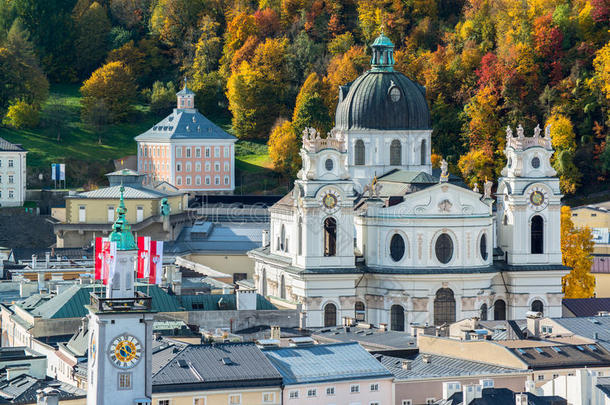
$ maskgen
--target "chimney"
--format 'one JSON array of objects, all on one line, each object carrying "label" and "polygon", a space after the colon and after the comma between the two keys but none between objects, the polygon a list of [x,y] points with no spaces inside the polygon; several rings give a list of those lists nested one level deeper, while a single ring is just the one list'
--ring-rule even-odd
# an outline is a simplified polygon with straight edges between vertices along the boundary
[{"label": "chimney", "polygon": [[454,381],[450,382],[443,382],[443,398],[444,400],[448,400],[452,395],[461,391],[462,389],[460,382]]},{"label": "chimney", "polygon": [[37,405],[59,405],[59,391],[51,387],[46,388],[37,390]]},{"label": "chimney", "polygon": [[380,323],[379,326],[379,330],[383,332],[387,331],[387,324],[385,323]]},{"label": "chimney", "polygon": [[262,233],[262,247],[266,247],[269,246],[269,231],[267,230],[263,230]]},{"label": "chimney", "polygon": [[45,255],[45,264],[47,269],[51,268],[50,267],[50,252],[46,252]]},{"label": "chimney", "polygon": [[526,313],[527,323],[527,327],[528,337],[536,337],[536,338],[540,337],[540,321],[542,317],[542,313],[534,311],[529,311]]},{"label": "chimney", "polygon": [[37,255],[33,254],[31,257],[31,265],[32,269],[38,268],[37,267]]},{"label": "chimney", "polygon": [[423,354],[422,359],[423,362],[427,364],[431,363],[431,355],[429,354]]},{"label": "chimney", "polygon": [[271,328],[271,335],[270,339],[280,340],[281,335],[281,331],[280,326],[276,325],[272,325]]},{"label": "chimney", "polygon": [[402,360],[402,369],[405,370],[411,370],[411,365],[412,361],[410,360]]},{"label": "chimney", "polygon": [[515,394],[515,405],[528,405],[528,395],[525,393],[519,393]]},{"label": "chimney", "polygon": [[474,400],[482,397],[482,389],[481,385],[477,384],[467,384],[469,385],[464,385],[462,390],[463,394],[463,404],[470,404]]}]

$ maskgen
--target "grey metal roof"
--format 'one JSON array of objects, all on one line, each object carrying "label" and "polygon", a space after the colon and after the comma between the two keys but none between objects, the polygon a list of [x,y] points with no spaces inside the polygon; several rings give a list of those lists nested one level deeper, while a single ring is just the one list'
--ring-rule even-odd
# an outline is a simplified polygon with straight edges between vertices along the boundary
[{"label": "grey metal roof", "polygon": [[596,387],[600,389],[607,397],[610,397],[610,377],[598,377]]},{"label": "grey metal roof", "polygon": [[322,328],[313,332],[311,337],[320,342],[324,343],[339,342],[358,342],[364,347],[370,350],[391,349],[402,349],[415,347],[416,339],[405,332],[391,331],[382,331],[379,329],[370,329],[354,326],[347,328],[343,327],[329,328]]},{"label": "grey metal roof", "polygon": [[160,141],[174,139],[212,139],[235,140],[236,138],[223,130],[200,113],[195,109],[174,109],[174,111],[147,131],[135,137],[135,141]]},{"label": "grey metal roof", "polygon": [[[516,403],[515,392],[507,388],[484,388],[482,391],[482,397],[474,399],[468,404],[463,404],[463,392],[461,391],[457,392],[446,400],[442,399],[436,402],[437,405],[513,405]],[[524,393],[527,397],[527,405],[567,405],[567,401],[563,398],[558,396],[538,396],[529,392]]]},{"label": "grey metal roof", "polygon": [[[390,371],[391,371],[397,380],[414,380],[430,378],[475,376],[499,374],[506,374],[522,372],[527,372],[527,370],[505,367],[450,357],[420,353],[400,357],[385,355],[381,353],[377,353],[373,356],[379,361]],[[410,369],[404,369],[402,365],[404,360],[410,361]],[[429,363],[424,361],[425,355],[429,359]]]},{"label": "grey metal roof", "polygon": [[571,316],[580,317],[595,316],[601,312],[610,312],[610,298],[577,298],[569,299],[563,298],[562,303],[563,307],[571,313]]},{"label": "grey metal roof", "polygon": [[565,345],[558,344],[551,346],[521,347],[507,347],[514,355],[527,364],[529,368],[536,370],[545,369],[577,367],[591,367],[610,366],[610,353],[599,344]]},{"label": "grey metal roof", "polygon": [[8,141],[3,138],[0,138],[0,151],[10,151],[25,152],[26,150],[19,144],[14,144]]},{"label": "grey metal roof", "polygon": [[[156,199],[176,195],[181,193],[166,193],[149,188],[142,187],[138,188],[130,186],[124,186],[124,199]],[[69,196],[65,198],[68,198],[107,199],[120,199],[120,185],[116,185],[86,192],[80,193],[74,196]]]},{"label": "grey metal roof", "polygon": [[280,385],[282,376],[254,343],[226,343],[224,344],[202,345],[190,345],[181,350],[175,357],[153,375],[153,392],[159,392],[172,387],[187,385],[194,389],[211,386],[215,388],[238,386],[259,386]]},{"label": "grey metal roof", "polygon": [[[336,113],[335,126],[339,129],[405,130],[430,129],[430,115],[428,106],[425,96],[425,89],[420,85],[412,81],[403,74],[396,71],[378,71],[370,70],[359,77],[353,82],[341,87]],[[395,86],[401,91],[401,97],[396,103],[389,98],[389,89]]]},{"label": "grey metal roof", "polygon": [[28,375],[24,374],[16,377],[10,380],[6,380],[6,376],[4,376],[4,380],[0,382],[0,403],[15,404],[34,404],[38,402],[36,396],[37,390],[46,388],[51,386],[59,392],[59,397],[60,401],[67,401],[86,397],[86,392],[83,390],[71,385],[51,379],[40,380]]},{"label": "grey metal roof", "polygon": [[228,223],[216,224],[208,229],[207,233],[199,232],[201,227],[184,227],[177,239],[173,242],[168,242],[164,244],[164,252],[173,253],[175,254],[189,252],[226,252],[245,253],[260,246],[262,241],[262,231],[269,228],[269,223],[247,222],[249,223]]},{"label": "grey metal roof", "polygon": [[575,317],[553,318],[551,319],[561,326],[575,334],[587,338],[596,339],[598,343],[610,351],[610,316],[596,316],[594,317]]},{"label": "grey metal roof", "polygon": [[359,379],[392,377],[391,373],[357,342],[320,345],[314,345],[303,347],[285,347],[264,349],[264,353],[280,372],[286,385]]}]

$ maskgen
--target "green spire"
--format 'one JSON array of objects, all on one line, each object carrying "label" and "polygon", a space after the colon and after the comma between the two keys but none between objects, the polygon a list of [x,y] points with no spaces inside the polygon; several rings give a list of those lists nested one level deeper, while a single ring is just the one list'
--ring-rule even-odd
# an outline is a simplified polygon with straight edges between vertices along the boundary
[{"label": "green spire", "polygon": [[135,250],[137,247],[132,233],[131,232],[131,227],[128,223],[125,215],[127,211],[124,201],[124,188],[122,184],[120,187],[120,202],[117,211],[118,216],[112,227],[113,230],[109,236],[109,240],[117,243],[117,250]]},{"label": "green spire", "polygon": [[383,30],[372,44],[372,54],[371,65],[373,71],[386,71],[390,72],[393,71],[394,60],[393,53],[394,45],[388,37],[384,35]]}]

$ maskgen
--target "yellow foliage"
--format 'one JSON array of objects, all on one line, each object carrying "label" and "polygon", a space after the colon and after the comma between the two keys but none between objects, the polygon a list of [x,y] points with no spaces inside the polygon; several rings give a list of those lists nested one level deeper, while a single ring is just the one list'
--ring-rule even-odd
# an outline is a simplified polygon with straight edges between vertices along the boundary
[{"label": "yellow foliage", "polygon": [[572,268],[569,274],[563,277],[562,281],[564,298],[589,298],[593,296],[595,284],[595,278],[590,272],[593,261],[592,255],[593,251],[593,244],[591,230],[587,228],[580,229],[575,227],[571,219],[572,214],[570,207],[564,205],[561,209],[561,242],[562,260],[564,265]]},{"label": "yellow foliage", "polygon": [[[369,65],[369,58],[365,53],[364,48],[359,46],[354,46],[348,50],[345,54],[335,56],[330,62],[327,71],[327,75],[324,79],[324,83],[331,89],[338,89],[340,85],[344,85],[356,79]],[[326,97],[326,104],[330,111],[334,113],[338,100],[338,91],[331,91]]]},{"label": "yellow foliage", "polygon": [[472,149],[466,154],[461,157],[458,163],[458,167],[465,181],[470,187],[474,187],[474,183],[478,183],[480,190],[486,179],[494,179],[494,163],[491,157],[482,150],[476,150]]},{"label": "yellow foliage", "polygon": [[582,176],[579,170],[575,165],[573,161],[574,153],[576,149],[575,135],[572,123],[568,117],[554,111],[547,121],[545,125],[551,125],[551,132],[552,144],[555,151],[551,161],[553,166],[558,173],[560,178],[560,184],[561,190],[565,193],[574,193],[578,186]]},{"label": "yellow foliage", "polygon": [[269,155],[272,161],[275,170],[286,175],[295,176],[301,165],[301,159],[299,154],[300,150],[300,142],[294,127],[290,121],[285,121],[275,126],[271,133],[268,143],[268,147]]},{"label": "yellow foliage", "polygon": [[432,153],[431,156],[431,160],[432,168],[440,168],[440,165],[442,161],[442,157],[441,155],[436,153]]},{"label": "yellow foliage", "polygon": [[596,56],[593,62],[596,74],[596,81],[598,82],[601,89],[605,94],[607,99],[610,100],[610,43],[607,43],[604,47],[597,51]]}]

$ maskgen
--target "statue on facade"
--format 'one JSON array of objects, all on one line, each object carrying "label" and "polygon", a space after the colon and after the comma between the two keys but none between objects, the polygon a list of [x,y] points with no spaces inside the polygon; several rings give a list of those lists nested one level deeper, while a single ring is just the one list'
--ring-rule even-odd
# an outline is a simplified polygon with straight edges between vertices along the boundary
[{"label": "statue on facade", "polygon": [[474,183],[473,192],[478,193],[479,193],[478,183],[474,182],[476,183]]},{"label": "statue on facade", "polygon": [[541,130],[539,123],[534,129],[534,137],[537,138],[540,136]]},{"label": "statue on facade", "polygon": [[443,159],[440,166],[441,168],[440,182],[447,182],[448,180],[449,175],[448,170],[448,164],[445,159]]},{"label": "statue on facade", "polygon": [[162,216],[168,216],[170,213],[171,208],[166,197],[161,200],[160,212]]},{"label": "statue on facade", "polygon": [[551,124],[548,124],[545,128],[545,139],[551,140]]},{"label": "statue on facade", "polygon": [[487,177],[486,177],[484,185],[484,198],[486,199],[491,198],[491,197],[493,182],[488,180]]},{"label": "statue on facade", "polygon": [[506,138],[509,139],[513,137],[513,132],[510,126],[508,125],[507,124],[506,131]]},{"label": "statue on facade", "polygon": [[518,138],[524,138],[524,129],[522,125],[520,123],[517,128],[517,132]]},{"label": "statue on facade", "polygon": [[383,186],[378,182],[376,176],[375,176],[370,185],[366,185],[363,190],[363,195],[367,193],[368,191],[369,195],[369,198],[379,198],[380,192]]}]

